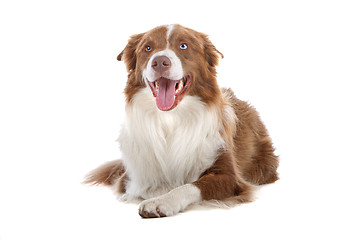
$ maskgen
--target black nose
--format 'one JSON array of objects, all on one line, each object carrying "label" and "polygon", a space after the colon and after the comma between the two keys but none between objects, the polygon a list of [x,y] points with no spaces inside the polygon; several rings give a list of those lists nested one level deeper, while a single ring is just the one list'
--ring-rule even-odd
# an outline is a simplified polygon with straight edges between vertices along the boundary
[{"label": "black nose", "polygon": [[158,56],[157,58],[156,56],[152,62],[152,67],[155,71],[160,72],[168,71],[171,66],[171,62],[169,58],[165,56]]}]

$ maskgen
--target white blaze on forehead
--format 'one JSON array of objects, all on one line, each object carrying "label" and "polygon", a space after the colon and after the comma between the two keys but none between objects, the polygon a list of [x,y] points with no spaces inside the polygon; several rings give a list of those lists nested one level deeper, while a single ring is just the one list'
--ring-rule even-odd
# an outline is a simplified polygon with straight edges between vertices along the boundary
[{"label": "white blaze on forehead", "polygon": [[167,32],[167,48],[169,48],[169,39],[173,30],[175,26],[173,23],[172,25],[168,25],[167,28],[168,29]]}]

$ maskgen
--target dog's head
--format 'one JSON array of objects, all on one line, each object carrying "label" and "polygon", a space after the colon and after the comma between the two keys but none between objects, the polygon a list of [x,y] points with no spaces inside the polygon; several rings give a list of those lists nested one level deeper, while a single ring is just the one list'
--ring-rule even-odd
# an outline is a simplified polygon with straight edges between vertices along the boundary
[{"label": "dog's head", "polygon": [[123,51],[119,54],[117,59],[125,62],[129,75],[128,82],[125,91],[126,96],[129,102],[133,95],[141,88],[148,87],[156,100],[156,105],[160,110],[165,111],[174,109],[186,95],[198,96],[205,102],[210,101],[218,91],[216,80],[216,68],[219,56],[224,57],[208,39],[207,35],[179,25],[170,25],[168,26],[161,26],[144,33],[133,35],[129,40],[127,45]]}]

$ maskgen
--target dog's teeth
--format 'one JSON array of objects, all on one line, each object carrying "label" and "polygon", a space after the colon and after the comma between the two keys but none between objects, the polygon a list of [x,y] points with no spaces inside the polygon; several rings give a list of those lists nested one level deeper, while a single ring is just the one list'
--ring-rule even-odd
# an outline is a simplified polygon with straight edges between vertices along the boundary
[{"label": "dog's teeth", "polygon": [[157,93],[159,89],[159,85],[158,81],[155,81],[155,86]]},{"label": "dog's teeth", "polygon": [[182,90],[184,82],[183,84],[183,80],[181,80],[178,84],[178,89],[177,87],[176,93],[180,92]]}]

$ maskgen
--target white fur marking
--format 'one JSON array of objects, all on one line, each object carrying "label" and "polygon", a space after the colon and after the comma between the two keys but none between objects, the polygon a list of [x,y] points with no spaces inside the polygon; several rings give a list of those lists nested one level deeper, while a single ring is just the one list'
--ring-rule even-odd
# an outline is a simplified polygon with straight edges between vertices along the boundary
[{"label": "white fur marking", "polygon": [[130,179],[126,187],[126,192],[129,198],[142,198],[146,199],[162,195],[173,189],[182,185],[196,181],[205,170],[212,166],[216,159],[219,149],[225,144],[219,130],[221,128],[216,109],[204,104],[198,97],[186,96],[176,108],[167,112],[160,111],[156,106],[154,97],[148,88],[144,88],[137,93],[126,107],[127,117],[125,125],[119,139],[120,145],[123,155],[124,164]]},{"label": "white fur marking", "polygon": [[[146,80],[153,82],[159,78],[159,77],[164,77],[173,80],[179,80],[183,78],[184,74],[181,61],[177,56],[174,51],[173,51],[169,49],[165,49],[165,50],[155,53],[149,60],[146,67],[143,72],[143,77],[146,83]],[[169,71],[165,73],[164,73],[160,76],[159,73],[155,72],[153,68],[152,67],[152,63],[155,57],[157,57],[158,56],[165,56],[169,58],[171,62],[171,67]]]},{"label": "white fur marking", "polygon": [[197,203],[201,201],[201,193],[200,189],[192,184],[187,184],[176,188],[169,192],[161,196],[149,199],[142,202],[139,207],[139,212],[142,213],[146,212],[160,217],[160,213],[166,216],[171,216],[187,208],[190,204]]},{"label": "white fur marking", "polygon": [[167,34],[167,50],[169,47],[169,43],[170,45],[169,40],[169,39],[173,30],[175,26],[173,23],[172,25],[168,25],[167,28],[168,29]]}]

